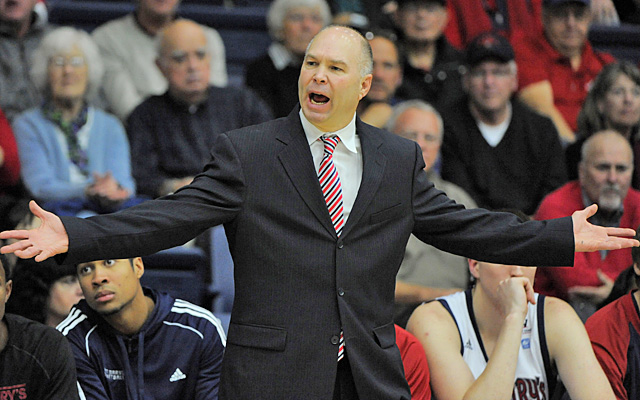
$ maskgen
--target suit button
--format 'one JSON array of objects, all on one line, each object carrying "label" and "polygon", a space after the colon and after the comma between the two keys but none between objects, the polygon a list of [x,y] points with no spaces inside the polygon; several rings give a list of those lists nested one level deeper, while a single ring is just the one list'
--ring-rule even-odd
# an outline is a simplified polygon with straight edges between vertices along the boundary
[{"label": "suit button", "polygon": [[338,241],[337,245],[338,249],[342,249],[344,246],[344,245],[342,241]]},{"label": "suit button", "polygon": [[343,288],[338,288],[338,292],[339,296],[344,296],[345,292],[344,292]]},{"label": "suit button", "polygon": [[339,342],[339,336],[337,335],[335,335],[331,337],[331,342],[333,345],[337,345]]}]

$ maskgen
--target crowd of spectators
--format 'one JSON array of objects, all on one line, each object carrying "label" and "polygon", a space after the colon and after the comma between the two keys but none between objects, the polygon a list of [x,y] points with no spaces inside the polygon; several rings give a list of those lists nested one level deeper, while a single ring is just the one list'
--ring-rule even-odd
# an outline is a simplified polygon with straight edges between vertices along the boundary
[{"label": "crowd of spectators", "polygon": [[[637,229],[640,223],[640,71],[634,60],[617,59],[592,47],[587,37],[591,26],[640,22],[638,1],[594,0],[404,0],[376,1],[272,0],[265,17],[272,44],[245,67],[237,85],[228,75],[222,37],[214,28],[178,17],[180,1],[136,0],[134,12],[96,27],[90,34],[74,27],[55,27],[48,23],[44,3],[36,0],[0,0],[0,228],[12,228],[26,211],[28,199],[35,199],[55,214],[83,216],[114,211],[176,191],[195,177],[209,159],[209,149],[221,133],[298,112],[298,77],[309,41],[324,27],[336,21],[361,31],[374,52],[371,89],[356,111],[361,120],[417,142],[422,150],[427,175],[436,187],[467,208],[516,209],[539,220],[562,217],[595,203],[600,208],[590,221],[597,225]],[[418,304],[467,289],[474,278],[480,282],[472,296],[496,289],[483,283],[493,267],[441,251],[411,236],[396,281],[397,324],[403,326]],[[585,322],[610,295],[616,279],[633,264],[630,249],[577,254],[574,268],[539,268],[534,289],[551,300],[546,305],[574,318],[558,298],[569,303]],[[12,275],[14,294],[6,310],[56,327],[81,297],[75,270],[19,263]],[[436,335],[463,334],[460,327],[441,321],[454,314],[447,304],[471,303],[471,291],[419,310],[410,331],[425,336],[425,320],[438,319],[444,326],[429,323]],[[434,374],[434,393],[449,394],[448,375],[458,375],[463,360],[452,359],[435,339],[419,340],[432,358],[451,360]],[[417,398],[430,398],[429,371],[422,359],[410,364],[404,357],[422,347],[408,332],[399,331],[412,352],[402,352],[407,370],[413,364]],[[632,396],[637,390],[624,374],[613,385],[617,397]],[[638,295],[613,304],[617,313],[638,313]],[[591,324],[598,346],[605,346],[614,330]],[[581,375],[568,373],[564,364],[559,373],[573,395]],[[473,381],[496,374],[487,363],[487,372],[469,370],[467,390],[474,389]],[[552,338],[551,358],[560,362],[566,355],[557,348],[566,338]],[[595,350],[609,378],[615,360],[601,360],[606,350]],[[489,321],[500,321],[500,315],[487,313]],[[158,294],[145,290],[144,295],[156,301]],[[82,306],[85,313],[92,314],[90,301]],[[518,272],[518,281],[534,278]],[[592,320],[610,324],[601,315]]]}]

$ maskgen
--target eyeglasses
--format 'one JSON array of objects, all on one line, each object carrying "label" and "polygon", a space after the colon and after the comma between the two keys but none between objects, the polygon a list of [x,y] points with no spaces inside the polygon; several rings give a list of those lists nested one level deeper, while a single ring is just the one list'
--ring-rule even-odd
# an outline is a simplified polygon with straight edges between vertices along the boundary
[{"label": "eyeglasses", "polygon": [[59,56],[55,56],[50,59],[50,65],[54,67],[61,68],[68,65],[72,67],[77,68],[85,66],[86,64],[84,57],[80,56],[73,56],[69,57]]}]

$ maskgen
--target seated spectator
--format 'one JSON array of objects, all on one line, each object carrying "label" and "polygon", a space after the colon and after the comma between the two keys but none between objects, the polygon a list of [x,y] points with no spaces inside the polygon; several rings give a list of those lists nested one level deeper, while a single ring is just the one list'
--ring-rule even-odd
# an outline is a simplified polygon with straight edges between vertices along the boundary
[{"label": "seated spectator", "polygon": [[[395,295],[397,323],[405,322],[416,305],[425,301],[466,289],[469,283],[468,265],[464,257],[451,254],[424,243],[412,235],[409,240],[405,251],[405,255],[397,275]],[[465,191],[453,183],[443,180],[435,169],[438,158],[443,132],[443,123],[439,113],[431,106],[420,100],[409,100],[396,105],[388,122],[387,130],[418,143],[421,149],[428,178],[438,189],[443,191],[452,199],[468,208],[476,208],[476,203]]]},{"label": "seated spectator", "polygon": [[36,86],[32,82],[29,75],[29,69],[31,56],[43,37],[51,28],[44,18],[33,10],[37,0],[2,0],[0,4],[0,61],[0,106],[10,123],[20,113],[26,110],[39,105],[41,101],[40,94]]},{"label": "seated spectator", "polygon": [[617,399],[640,399],[640,375],[637,368],[640,363],[640,292],[637,288],[640,284],[640,249],[634,248],[632,252],[633,263],[632,272],[636,287],[636,290],[626,294],[598,311],[587,320],[585,326],[590,338],[596,356],[609,380]]},{"label": "seated spectator", "polygon": [[79,386],[85,398],[119,400],[133,397],[171,400],[194,399],[217,399],[222,359],[226,340],[220,321],[208,311],[185,301],[141,286],[140,279],[144,272],[142,258],[105,260],[79,264],[76,270],[85,297],[71,311],[68,318],[56,327],[69,339],[75,358]]},{"label": "seated spectator", "polygon": [[37,263],[32,260],[24,260],[18,259],[13,278],[13,285],[14,293],[9,300],[6,307],[8,312],[45,324],[54,328],[67,317],[71,308],[83,298],[74,265],[59,266],[55,262],[45,261],[41,263]]},{"label": "seated spectator", "polygon": [[207,36],[201,26],[191,21],[181,19],[170,24],[159,36],[159,49],[157,64],[168,83],[168,90],[163,95],[150,97],[137,107],[128,119],[127,128],[132,151],[133,176],[136,180],[139,192],[150,197],[156,197],[170,193],[189,183],[210,159],[209,151],[218,135],[225,132],[271,119],[271,114],[267,106],[253,93],[245,89],[232,87],[220,88],[209,85],[210,64],[214,56],[207,49]]},{"label": "seated spectator", "polygon": [[[589,221],[597,226],[636,228],[640,225],[640,192],[630,188],[631,178],[633,171],[633,155],[628,140],[615,131],[601,131],[591,136],[582,147],[582,159],[579,166],[579,179],[568,183],[547,196],[542,202],[536,213],[535,219],[542,220],[570,216],[574,212],[594,203],[598,204],[598,211]],[[578,313],[584,320],[595,311],[596,306],[609,295],[615,279],[631,262],[631,249],[614,250],[588,253],[576,253],[573,267],[546,268],[539,270],[536,282],[536,291],[570,301]]]},{"label": "seated spectator", "polygon": [[[640,124],[640,70],[634,65],[626,60],[606,65],[594,81],[578,117],[578,131],[575,143],[568,146],[565,151],[569,180],[577,179],[581,148],[585,140],[593,134],[606,129],[611,129],[617,131],[628,139],[633,149],[635,163],[640,162],[639,128]],[[640,188],[640,168],[635,168],[633,183],[634,188]]]},{"label": "seated spectator", "polygon": [[0,109],[0,226],[9,228],[15,226],[24,214],[26,201],[23,201],[26,196],[20,178],[20,164],[17,147],[14,135],[10,125]]},{"label": "seated spectator", "polygon": [[513,38],[516,60],[519,70],[519,98],[530,106],[553,120],[563,141],[570,143],[574,141],[577,128],[577,118],[592,81],[598,74],[604,65],[613,62],[613,57],[609,54],[597,52],[592,49],[587,37],[592,18],[590,7],[590,0],[543,0],[542,9],[542,17],[543,35],[523,35]]},{"label": "seated spectator", "polygon": [[267,16],[267,23],[270,35],[273,41],[269,47],[267,54],[257,59],[247,66],[245,78],[245,84],[259,95],[271,109],[275,118],[287,116],[298,103],[298,79],[305,51],[310,40],[325,26],[331,22],[331,13],[328,5],[325,0],[275,0],[270,5]]},{"label": "seated spectator", "polygon": [[449,20],[444,32],[449,42],[458,49],[465,49],[474,38],[482,33],[491,32],[499,33],[509,39],[517,32],[521,32],[525,34],[541,34],[541,8],[542,0],[513,1],[501,0],[447,0],[447,8],[449,16]]},{"label": "seated spectator", "polygon": [[518,209],[529,215],[533,214],[542,198],[567,180],[562,150],[558,135],[551,120],[536,113],[512,97],[517,87],[517,69],[511,44],[503,37],[494,33],[486,33],[477,37],[467,48],[467,62],[468,72],[463,79],[467,96],[447,109],[443,114],[445,125],[443,148],[442,177],[466,189],[480,207],[493,209],[508,208]]},{"label": "seated spectator", "polygon": [[73,356],[68,342],[55,329],[16,315],[5,313],[5,304],[12,293],[12,271],[5,255],[0,255],[0,398],[7,399],[30,399],[51,400],[68,399],[72,400],[79,399]]},{"label": "seated spectator", "polygon": [[372,82],[371,87],[367,95],[359,102],[357,110],[358,115],[364,122],[377,127],[383,127],[387,121],[392,112],[392,106],[396,104],[399,100],[395,97],[395,93],[402,81],[402,71],[401,58],[395,36],[391,31],[380,31],[369,32],[367,37],[372,50],[373,60]]},{"label": "seated spectator", "polygon": [[397,92],[398,97],[405,99],[421,99],[431,104],[440,111],[463,96],[461,77],[464,71],[464,55],[449,44],[443,33],[448,17],[445,0],[398,0],[397,21],[402,34],[402,43],[405,49],[406,55],[403,72],[403,82]]},{"label": "seated spectator", "polygon": [[[167,90],[167,83],[155,64],[157,34],[175,19],[178,6],[181,0],[136,0],[136,10],[132,13],[104,24],[93,31],[92,36],[99,48],[105,63],[105,74],[103,84],[104,95],[111,111],[123,121],[148,96],[161,94]],[[207,37],[207,50],[212,56],[210,67],[210,83],[217,86],[226,86],[227,82],[226,62],[224,45],[218,32],[211,28],[201,26]]]},{"label": "seated spectator", "polygon": [[116,118],[90,105],[88,101],[99,87],[103,69],[97,49],[86,32],[68,27],[56,29],[44,38],[34,55],[31,73],[33,80],[46,96],[45,104],[20,115],[13,124],[22,168],[22,177],[28,190],[49,209],[68,215],[75,215],[84,210],[90,210],[94,213],[110,212],[140,202],[134,196],[135,188],[130,169],[129,147],[123,127]]},{"label": "seated spectator", "polygon": [[[450,43],[458,48],[464,48],[479,34],[491,31],[497,32],[510,39],[515,35],[542,35],[542,0],[511,1],[503,0],[447,0],[447,6],[449,13],[449,21],[445,30],[445,34]],[[613,26],[620,25],[620,20],[612,0],[592,0],[591,5],[591,10],[595,24]]]},{"label": "seated spectator", "polygon": [[409,332],[397,325],[393,325],[395,326],[396,343],[399,349],[403,364],[406,379],[411,391],[411,397],[415,400],[427,400],[431,399],[431,390],[429,382],[430,379],[428,365],[424,350],[418,340]]},{"label": "seated spectator", "polygon": [[418,307],[410,319],[407,329],[419,339],[425,349],[431,376],[431,387],[434,397],[441,399],[550,399],[561,386],[555,381],[558,375],[572,399],[614,399],[611,388],[589,345],[589,339],[582,323],[570,306],[560,299],[539,295],[532,290],[536,267],[509,266],[469,260],[469,269],[476,281],[472,289],[447,296]]}]

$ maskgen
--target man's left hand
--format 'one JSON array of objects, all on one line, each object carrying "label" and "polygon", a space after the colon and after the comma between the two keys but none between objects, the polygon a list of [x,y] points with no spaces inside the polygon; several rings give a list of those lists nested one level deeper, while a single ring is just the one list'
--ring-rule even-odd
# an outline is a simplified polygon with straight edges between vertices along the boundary
[{"label": "man's left hand", "polygon": [[636,234],[633,229],[623,228],[603,227],[591,224],[587,220],[596,213],[598,205],[594,204],[584,209],[574,212],[572,216],[573,224],[575,247],[575,252],[590,252],[600,250],[615,250],[625,248],[640,246],[640,241],[627,237],[632,237]]}]

